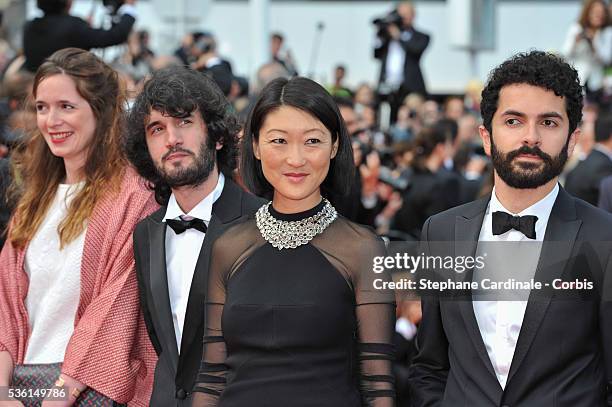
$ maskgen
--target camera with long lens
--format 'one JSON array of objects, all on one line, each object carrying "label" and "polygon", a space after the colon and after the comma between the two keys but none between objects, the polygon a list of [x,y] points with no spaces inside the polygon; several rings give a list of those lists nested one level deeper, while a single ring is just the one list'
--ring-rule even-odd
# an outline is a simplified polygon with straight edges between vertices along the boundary
[{"label": "camera with long lens", "polygon": [[383,36],[388,36],[387,29],[388,25],[395,25],[401,28],[402,22],[402,17],[398,14],[397,10],[393,10],[383,17],[379,17],[372,20],[372,24],[376,26],[378,30],[378,34],[376,35]]},{"label": "camera with long lens", "polygon": [[120,7],[124,4],[124,0],[102,0],[103,6],[109,10],[110,10],[111,15],[116,15]]}]

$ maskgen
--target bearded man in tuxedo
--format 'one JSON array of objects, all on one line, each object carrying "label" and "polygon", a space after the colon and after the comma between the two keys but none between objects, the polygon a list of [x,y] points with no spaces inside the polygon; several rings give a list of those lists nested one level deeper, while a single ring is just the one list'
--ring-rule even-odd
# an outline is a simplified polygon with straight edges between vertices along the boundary
[{"label": "bearded man in tuxedo", "polygon": [[[435,255],[437,247],[451,248],[455,256],[476,254],[485,241],[496,245],[542,243],[530,267],[513,266],[512,272],[528,274],[545,288],[529,290],[523,299],[511,301],[501,298],[478,302],[472,289],[448,295],[422,293],[423,318],[418,333],[418,353],[411,368],[410,377],[414,406],[535,406],[612,406],[612,341],[611,262],[612,216],[569,194],[558,184],[558,177],[580,134],[579,125],[582,114],[582,93],[577,72],[559,57],[538,50],[514,56],[493,70],[483,93],[481,109],[484,124],[478,128],[485,150],[493,161],[495,186],[490,196],[446,211],[429,218],[422,230],[422,245],[429,255]],[[452,277],[467,282],[477,281],[478,270],[473,268]],[[591,289],[570,283],[589,281]],[[571,289],[557,289],[562,285]]]}]

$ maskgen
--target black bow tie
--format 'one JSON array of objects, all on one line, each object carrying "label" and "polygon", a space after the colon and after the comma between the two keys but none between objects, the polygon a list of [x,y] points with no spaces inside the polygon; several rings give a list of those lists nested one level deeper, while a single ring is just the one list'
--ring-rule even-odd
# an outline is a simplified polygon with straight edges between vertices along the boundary
[{"label": "black bow tie", "polygon": [[182,219],[167,219],[166,222],[174,231],[177,235],[182,233],[186,230],[192,228],[196,229],[203,233],[207,233],[207,227],[205,223],[202,219],[197,218],[193,218],[186,220]]},{"label": "black bow tie", "polygon": [[493,235],[501,235],[512,229],[522,232],[527,237],[531,239],[536,239],[535,225],[539,217],[533,215],[519,216],[514,216],[502,211],[497,211],[493,213],[492,226]]}]

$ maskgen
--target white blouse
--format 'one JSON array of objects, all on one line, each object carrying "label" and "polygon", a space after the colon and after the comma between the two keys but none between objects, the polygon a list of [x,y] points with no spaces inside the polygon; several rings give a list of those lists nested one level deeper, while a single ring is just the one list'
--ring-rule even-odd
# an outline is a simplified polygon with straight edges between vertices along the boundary
[{"label": "white blouse", "polygon": [[576,41],[577,36],[582,32],[583,28],[578,23],[574,23],[568,30],[562,49],[563,54],[579,73],[580,81],[583,86],[588,82],[589,89],[595,91],[601,89],[604,84],[604,70],[605,66],[612,62],[612,27],[607,27],[599,30],[593,39],[593,44],[594,52],[587,40],[583,39]]},{"label": "white blouse", "polygon": [[68,342],[74,330],[74,322],[80,298],[80,269],[85,237],[85,231],[61,250],[57,225],[65,218],[69,204],[84,183],[76,184],[60,184],[55,197],[41,225],[27,248],[24,267],[29,279],[29,287],[25,303],[28,313],[31,335],[29,339],[24,362],[28,364],[63,362]]}]

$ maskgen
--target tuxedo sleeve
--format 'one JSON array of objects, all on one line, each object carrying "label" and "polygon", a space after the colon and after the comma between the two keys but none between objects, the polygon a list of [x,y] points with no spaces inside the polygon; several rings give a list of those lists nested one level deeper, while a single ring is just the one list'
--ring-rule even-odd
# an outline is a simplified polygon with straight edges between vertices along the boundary
[{"label": "tuxedo sleeve", "polygon": [[160,354],[162,349],[153,324],[147,293],[145,280],[149,273],[145,273],[143,269],[145,266],[142,261],[141,256],[141,248],[139,244],[141,239],[137,236],[141,231],[142,225],[137,225],[137,226],[133,235],[133,241],[135,265],[136,274],[138,283],[138,287],[140,304],[143,314],[144,320],[148,335],[155,350],[158,356]]},{"label": "tuxedo sleeve", "polygon": [[411,56],[419,58],[425,50],[429,44],[430,39],[429,35],[417,31],[416,30],[408,41],[402,40],[400,42],[406,54],[413,55]]},{"label": "tuxedo sleeve", "polygon": [[606,406],[612,406],[612,251],[610,251],[604,271],[603,287],[599,314],[601,331],[604,357],[606,378]]},{"label": "tuxedo sleeve", "polygon": [[[449,369],[448,350],[448,342],[441,318],[439,297],[428,295],[421,298],[422,314],[422,320],[418,328],[417,345],[417,354],[410,368],[409,379],[413,407],[437,406],[441,402],[445,389]],[[424,225],[421,238],[421,242],[424,254],[429,255],[428,235],[431,219],[430,217]]]},{"label": "tuxedo sleeve", "polygon": [[93,28],[83,20],[80,20],[75,26],[75,38],[78,38],[81,43],[81,47],[85,49],[100,48],[121,44],[127,41],[127,39],[135,22],[135,17],[125,14],[120,17],[119,23],[114,24],[109,30]]}]

